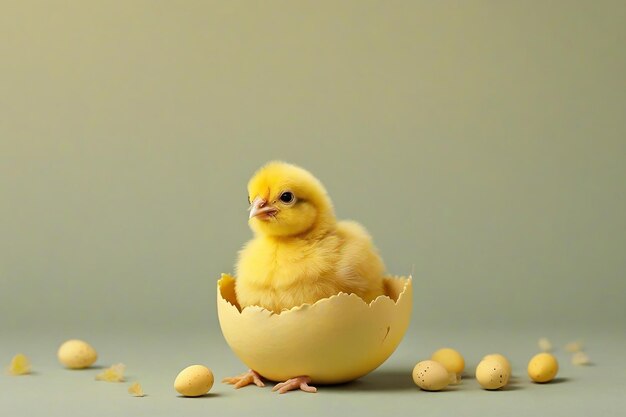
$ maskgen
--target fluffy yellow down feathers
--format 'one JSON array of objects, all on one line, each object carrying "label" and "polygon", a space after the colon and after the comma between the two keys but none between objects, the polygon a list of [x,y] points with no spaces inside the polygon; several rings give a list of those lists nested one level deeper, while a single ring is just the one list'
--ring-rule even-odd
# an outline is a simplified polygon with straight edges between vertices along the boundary
[{"label": "fluffy yellow down feathers", "polygon": [[236,292],[241,307],[257,305],[277,313],[305,303],[312,304],[319,300],[342,292],[355,294],[369,302],[384,293],[383,282],[384,266],[366,230],[356,222],[336,220],[331,201],[324,187],[311,173],[297,166],[280,162],[271,162],[257,171],[248,184],[248,194],[250,205],[249,224],[256,236],[241,249],[236,269],[237,273]]}]

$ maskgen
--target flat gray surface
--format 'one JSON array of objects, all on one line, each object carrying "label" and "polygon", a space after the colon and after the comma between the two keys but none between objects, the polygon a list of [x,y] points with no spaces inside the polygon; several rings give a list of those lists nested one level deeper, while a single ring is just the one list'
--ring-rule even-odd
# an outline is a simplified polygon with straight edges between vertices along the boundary
[{"label": "flat gray surface", "polygon": [[[0,1],[0,365],[20,351],[32,357],[37,374],[22,378],[0,377],[0,416],[137,415],[252,415],[260,409],[275,415],[338,413],[363,416],[376,414],[507,415],[551,414],[577,416],[624,414],[624,364],[626,317],[626,114],[626,3],[622,1],[214,1]],[[380,370],[360,382],[307,395],[297,393],[278,397],[267,390],[249,389],[236,392],[217,384],[212,397],[196,400],[178,399],[171,388],[176,373],[191,363],[206,363],[220,378],[244,370],[223,342],[215,311],[215,283],[221,272],[232,272],[238,250],[251,235],[246,223],[246,184],[253,171],[272,158],[286,160],[308,168],[326,185],[340,218],[358,220],[370,231],[390,274],[414,274],[415,305],[410,333],[395,355]],[[451,392],[432,394],[416,391],[407,375],[414,364],[445,344],[459,348],[472,367],[481,356],[496,350],[510,356],[519,379],[518,389],[492,393],[481,391],[472,379]],[[57,345],[68,338],[85,338],[101,353],[100,365],[125,362],[132,379],[139,379],[150,396],[130,399],[124,386],[93,382],[95,370],[68,373],[55,363]],[[560,384],[528,385],[522,371],[543,335],[560,344],[583,337],[596,367],[573,368],[563,356]]]},{"label": "flat gray surface", "polygon": [[[129,383],[121,384],[98,382],[93,379],[100,370],[68,371],[56,363],[55,352],[59,337],[45,334],[13,337],[0,348],[0,357],[5,358],[15,350],[23,350],[33,358],[35,375],[19,377],[0,376],[0,402],[3,415],[12,416],[90,415],[95,417],[117,415],[149,416],[258,415],[389,415],[437,415],[526,416],[530,415],[607,416],[623,416],[626,361],[624,355],[626,339],[622,334],[599,332],[589,333],[578,329],[556,331],[551,339],[556,346],[583,336],[594,366],[578,367],[569,364],[569,355],[562,350],[554,352],[562,365],[557,379],[549,384],[532,384],[525,374],[526,362],[537,350],[537,332],[508,329],[467,329],[461,332],[448,332],[424,326],[423,330],[413,330],[388,362],[371,374],[353,383],[334,387],[320,387],[317,394],[295,392],[279,395],[266,388],[247,387],[237,391],[218,382],[207,397],[192,399],[178,397],[172,383],[179,370],[192,363],[202,363],[212,368],[217,380],[245,370],[225,345],[219,334],[200,329],[179,334],[160,334],[138,328],[134,331],[94,335],[90,338],[101,354],[100,366],[122,361],[127,365]],[[465,378],[461,384],[444,392],[433,393],[421,391],[413,384],[410,374],[414,363],[428,356],[432,350],[448,344],[454,345],[465,355],[470,373],[483,355],[498,350],[510,357],[513,366],[514,382],[504,391],[483,391],[472,377]],[[140,382],[148,395],[143,398],[132,398],[125,390],[135,380]]]}]

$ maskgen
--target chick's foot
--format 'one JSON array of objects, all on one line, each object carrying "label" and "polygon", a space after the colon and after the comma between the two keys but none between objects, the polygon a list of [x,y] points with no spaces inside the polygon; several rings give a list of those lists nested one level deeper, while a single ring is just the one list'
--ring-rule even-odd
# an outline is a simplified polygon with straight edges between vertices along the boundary
[{"label": "chick's foot", "polygon": [[221,382],[234,385],[234,388],[238,389],[246,386],[252,384],[254,384],[259,387],[264,387],[265,385],[262,380],[260,375],[256,372],[250,369],[246,372],[238,376],[224,378]]},{"label": "chick's foot", "polygon": [[313,393],[317,392],[317,388],[307,385],[311,382],[311,378],[307,376],[299,376],[301,377],[292,378],[284,382],[282,382],[273,387],[272,391],[278,391],[281,395],[289,391],[298,389],[306,392]]}]

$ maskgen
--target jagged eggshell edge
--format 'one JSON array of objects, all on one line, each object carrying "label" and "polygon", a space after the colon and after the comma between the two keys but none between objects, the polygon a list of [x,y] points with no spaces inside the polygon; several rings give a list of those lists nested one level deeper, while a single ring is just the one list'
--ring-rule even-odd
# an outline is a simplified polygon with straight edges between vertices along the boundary
[{"label": "jagged eggshell edge", "polygon": [[250,368],[272,381],[283,381],[296,376],[307,375],[317,384],[334,384],[354,380],[372,371],[382,364],[396,349],[408,328],[412,306],[412,277],[385,277],[386,295],[378,297],[369,304],[356,295],[343,293],[322,299],[311,305],[305,304],[277,314],[258,306],[247,307],[240,312],[235,293],[235,278],[228,274],[223,274],[217,285],[217,304],[219,321],[225,339],[238,358]]}]

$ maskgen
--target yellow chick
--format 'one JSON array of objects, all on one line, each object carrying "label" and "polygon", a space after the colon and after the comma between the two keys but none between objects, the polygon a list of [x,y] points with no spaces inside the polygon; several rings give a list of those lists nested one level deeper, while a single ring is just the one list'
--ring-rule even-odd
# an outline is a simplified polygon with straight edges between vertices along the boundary
[{"label": "yellow chick", "polygon": [[[248,196],[250,204],[249,224],[255,235],[241,250],[236,268],[237,278],[235,290],[241,307],[260,306],[277,313],[305,303],[311,304],[341,292],[356,294],[368,303],[384,293],[383,283],[384,265],[375,248],[367,231],[355,221],[336,221],[332,203],[323,185],[311,173],[297,166],[281,162],[270,162],[257,171],[248,184]],[[297,388],[314,393],[316,388],[308,386],[310,379],[305,376],[299,376],[277,385],[274,389],[281,393]],[[260,375],[252,370],[242,375],[224,380],[238,388],[253,383],[263,387]]]}]

